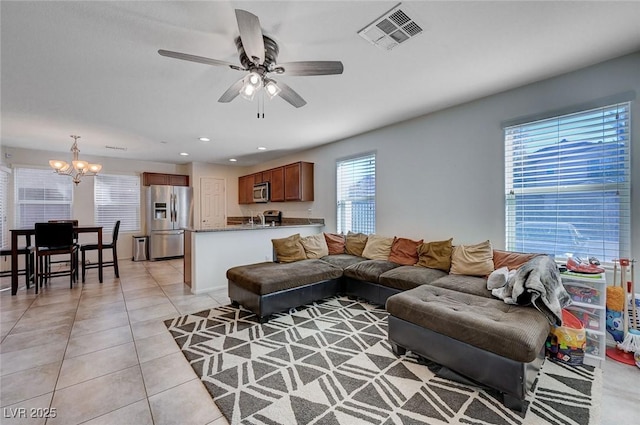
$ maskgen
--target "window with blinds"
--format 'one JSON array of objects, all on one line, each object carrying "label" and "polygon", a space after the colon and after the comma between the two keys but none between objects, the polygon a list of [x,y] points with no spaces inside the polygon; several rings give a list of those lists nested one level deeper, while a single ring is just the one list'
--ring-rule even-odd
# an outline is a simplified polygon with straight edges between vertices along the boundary
[{"label": "window with blinds", "polygon": [[9,234],[7,220],[7,213],[8,213],[6,209],[8,204],[8,180],[9,174],[1,168],[0,170],[0,247],[3,249],[8,249],[9,245]]},{"label": "window with blinds", "polygon": [[375,154],[370,154],[337,162],[337,229],[338,233],[357,232],[368,234],[375,233],[375,194],[376,190],[375,177]]},{"label": "window with blinds", "polygon": [[630,255],[630,103],[621,103],[604,107],[518,125],[505,128],[506,244],[508,250],[551,254],[561,258],[572,256],[586,258],[593,256],[604,262]]},{"label": "window with blinds", "polygon": [[120,227],[120,231],[130,231],[134,232],[140,230],[140,178],[137,176],[100,174],[95,177],[94,186],[94,218],[95,224],[104,227],[105,232],[111,232],[117,220],[121,220]]},{"label": "window with blinds", "polygon": [[16,168],[14,176],[15,210],[15,227],[33,227],[35,223],[56,219],[72,219],[73,189],[73,180],[67,176],[54,174],[51,169]]}]

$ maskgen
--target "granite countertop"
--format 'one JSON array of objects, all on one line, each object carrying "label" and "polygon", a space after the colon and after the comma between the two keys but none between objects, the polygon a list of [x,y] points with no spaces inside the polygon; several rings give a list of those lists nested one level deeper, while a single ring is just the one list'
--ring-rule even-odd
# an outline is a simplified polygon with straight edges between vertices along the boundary
[{"label": "granite countertop", "polygon": [[198,233],[211,232],[239,231],[267,230],[271,229],[286,228],[313,227],[324,227],[324,224],[320,223],[313,223],[309,224],[288,224],[273,226],[257,224],[238,224],[228,225],[223,227],[208,229],[185,228],[185,230]]}]

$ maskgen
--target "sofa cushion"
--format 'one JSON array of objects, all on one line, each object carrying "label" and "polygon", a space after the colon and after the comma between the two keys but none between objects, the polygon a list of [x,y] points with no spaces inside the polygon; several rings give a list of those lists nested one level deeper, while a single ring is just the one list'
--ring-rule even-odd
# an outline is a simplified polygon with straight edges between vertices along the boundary
[{"label": "sofa cushion", "polygon": [[228,279],[243,288],[257,295],[263,295],[272,293],[326,280],[336,279],[342,277],[342,269],[318,259],[307,259],[290,263],[282,263],[266,262],[234,267],[228,270],[226,274]]},{"label": "sofa cushion", "polygon": [[460,245],[453,248],[450,273],[452,274],[476,276],[488,276],[494,269],[493,258],[493,252],[491,244],[489,240],[473,245]]},{"label": "sofa cushion", "polygon": [[344,269],[344,275],[351,278],[367,282],[379,283],[379,276],[383,273],[400,266],[398,264],[384,260],[367,260],[351,265]]},{"label": "sofa cushion", "polygon": [[316,234],[300,238],[300,241],[303,247],[305,252],[306,258],[313,259],[317,259],[329,255],[328,247],[325,238],[323,234]]},{"label": "sofa cushion", "polygon": [[453,237],[444,241],[436,241],[424,243],[418,247],[418,266],[427,267],[442,270],[446,272],[449,272],[451,266],[452,244]]},{"label": "sofa cushion", "polygon": [[345,239],[344,235],[339,234],[327,233],[323,233],[325,240],[327,244],[329,253],[328,255],[343,254],[345,253]]},{"label": "sofa cushion", "polygon": [[424,240],[415,241],[410,239],[394,237],[389,257],[389,261],[403,265],[415,265],[418,261],[418,249],[422,244]]},{"label": "sofa cushion", "polygon": [[447,276],[447,273],[441,270],[436,269],[412,266],[401,266],[382,273],[379,278],[379,283],[384,286],[400,290],[408,290],[420,285],[429,284],[442,277]]},{"label": "sofa cushion", "polygon": [[386,304],[387,312],[396,317],[479,348],[519,362],[530,362],[534,360],[544,345],[549,329],[549,325],[544,315],[533,307],[506,304],[500,300],[483,298],[429,285],[424,285],[389,297]]},{"label": "sofa cushion", "polygon": [[372,260],[389,260],[389,257],[394,239],[393,237],[386,237],[374,234],[368,236],[362,255],[365,258]]},{"label": "sofa cushion", "polygon": [[365,258],[351,255],[347,254],[337,254],[335,255],[329,255],[321,258],[321,260],[329,263],[342,269],[344,269],[353,264],[355,264],[366,260]]},{"label": "sofa cushion", "polygon": [[367,242],[367,235],[362,233],[358,233],[348,232],[345,242],[345,253],[361,257]]},{"label": "sofa cushion", "polygon": [[507,267],[510,271],[518,268],[533,258],[543,254],[533,253],[524,253],[508,251],[498,250],[493,249],[493,257],[494,269],[497,270],[503,267]]},{"label": "sofa cushion", "polygon": [[483,277],[460,275],[455,275],[449,274],[436,280],[431,283],[432,286],[440,287],[487,298],[493,298],[491,292],[487,288],[487,279]]},{"label": "sofa cushion", "polygon": [[275,239],[271,239],[276,256],[276,261],[282,263],[294,262],[306,259],[306,255],[303,247],[300,241],[300,234],[295,234],[285,238]]}]

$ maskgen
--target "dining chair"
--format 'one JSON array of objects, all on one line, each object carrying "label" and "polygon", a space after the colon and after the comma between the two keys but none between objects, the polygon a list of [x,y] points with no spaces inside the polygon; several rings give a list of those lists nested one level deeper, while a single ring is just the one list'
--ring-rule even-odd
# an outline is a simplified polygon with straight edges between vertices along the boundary
[{"label": "dining chair", "polygon": [[[47,221],[50,223],[72,223],[74,227],[78,227],[79,221],[75,219],[52,219]],[[74,231],[73,236],[74,242],[79,249],[78,238],[78,233]],[[59,261],[49,261],[49,265],[59,263],[65,263],[67,260],[63,260]],[[79,259],[78,254],[79,256],[79,251],[76,251],[76,264],[78,264]],[[77,281],[79,271],[76,267],[76,279]]]},{"label": "dining chair", "polygon": [[[56,222],[52,223],[35,223],[35,232],[36,258],[38,263],[36,275],[36,295],[39,288],[53,276],[69,275],[70,288],[72,288],[77,276],[77,246],[74,242],[74,238],[73,223],[67,222]],[[69,263],[69,268],[65,270],[58,270],[52,271],[50,265],[51,257],[55,255],[69,255],[69,259],[65,262]]]},{"label": "dining chair", "polygon": [[[114,226],[112,234],[112,241],[106,244],[102,244],[102,250],[108,249],[112,249],[112,261],[103,261],[103,267],[108,267],[113,266],[114,268],[115,277],[119,279],[119,273],[117,251],[117,242],[120,224],[120,220],[117,220]],[[82,281],[84,284],[85,280],[86,270],[99,267],[98,262],[87,264],[86,259],[86,251],[96,251],[99,249],[97,244],[83,244],[81,247]]]},{"label": "dining chair", "polygon": [[[30,283],[35,280],[35,263],[34,258],[35,247],[31,245],[31,235],[25,235],[26,244],[17,248],[17,255],[24,255],[24,268],[18,269],[18,276],[25,276],[26,289],[30,289]],[[0,252],[0,256],[7,257],[12,255],[11,249],[2,249]],[[7,270],[5,271],[0,271],[0,277],[4,277],[11,276],[12,270]]]}]

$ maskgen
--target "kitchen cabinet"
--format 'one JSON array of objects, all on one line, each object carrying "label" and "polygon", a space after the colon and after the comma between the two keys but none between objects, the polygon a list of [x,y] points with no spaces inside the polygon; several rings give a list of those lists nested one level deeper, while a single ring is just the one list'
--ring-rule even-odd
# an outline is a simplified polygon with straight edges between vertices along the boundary
[{"label": "kitchen cabinet", "polygon": [[270,200],[274,202],[282,202],[285,200],[284,189],[284,167],[279,167],[274,169],[270,170],[270,189],[271,193],[270,196]]},{"label": "kitchen cabinet", "polygon": [[249,204],[253,203],[253,185],[266,182],[270,182],[270,201],[274,202],[295,201],[314,201],[314,164],[307,162],[298,162],[280,167],[239,177],[238,182],[238,198],[239,204]]},{"label": "kitchen cabinet", "polygon": [[249,204],[253,202],[253,195],[254,175],[248,175],[239,177],[238,192],[238,204]]},{"label": "kitchen cabinet", "polygon": [[313,182],[314,176],[313,163],[303,162],[299,162],[284,166],[284,183],[285,201],[314,201],[314,186]]},{"label": "kitchen cabinet", "polygon": [[142,173],[143,181],[143,186],[158,185],[186,186],[189,186],[189,175],[181,175],[161,173],[144,172]]}]

